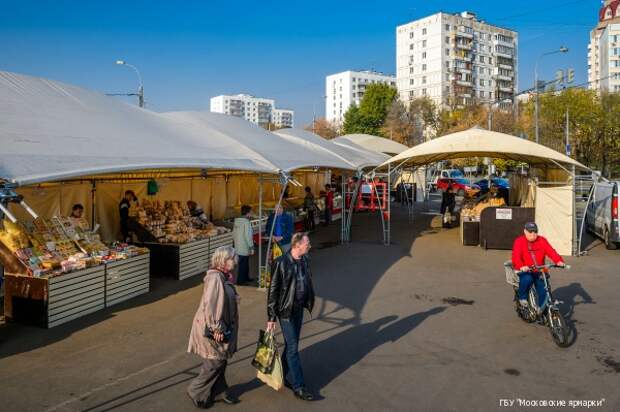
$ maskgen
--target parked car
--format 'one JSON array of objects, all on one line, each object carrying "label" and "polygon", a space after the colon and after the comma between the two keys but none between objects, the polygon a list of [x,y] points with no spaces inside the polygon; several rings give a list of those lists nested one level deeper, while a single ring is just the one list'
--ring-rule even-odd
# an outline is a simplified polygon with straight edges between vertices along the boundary
[{"label": "parked car", "polygon": [[[496,187],[501,190],[506,190],[510,189],[510,184],[508,180],[504,178],[496,177],[491,177],[492,187]],[[475,183],[480,187],[481,193],[486,193],[489,189],[488,182],[487,178],[479,180]]]},{"label": "parked car", "polygon": [[437,189],[444,191],[451,185],[455,193],[459,196],[464,196],[466,193],[468,197],[472,197],[476,196],[480,191],[480,187],[477,185],[472,183],[468,180],[464,178],[442,178],[437,180]]},{"label": "parked car", "polygon": [[602,182],[597,184],[588,207],[586,215],[586,229],[590,232],[603,239],[607,249],[616,249],[620,244],[620,231],[618,205],[618,198],[620,181],[613,181],[611,182]]},{"label": "parked car", "polygon": [[457,169],[442,169],[436,177],[432,185],[431,189],[434,190],[438,189],[438,185],[437,184],[439,179],[445,179],[464,178],[463,172],[461,170]]}]

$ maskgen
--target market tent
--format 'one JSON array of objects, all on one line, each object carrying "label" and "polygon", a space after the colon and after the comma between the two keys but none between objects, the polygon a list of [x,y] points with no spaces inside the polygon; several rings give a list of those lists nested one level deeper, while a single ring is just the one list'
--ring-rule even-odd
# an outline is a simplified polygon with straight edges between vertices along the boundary
[{"label": "market tent", "polygon": [[275,173],[281,168],[256,151],[241,144],[223,129],[213,128],[208,135],[192,128],[184,127],[184,123],[122,102],[93,91],[51,80],[6,72],[0,73],[0,178],[22,185],[61,180],[87,175],[151,169],[210,168]]},{"label": "market tent", "polygon": [[334,141],[339,143],[346,144],[353,143],[367,150],[387,154],[391,156],[398,154],[408,149],[408,147],[402,144],[386,138],[365,134],[350,134],[338,137]]},{"label": "market tent", "polygon": [[362,148],[354,148],[343,145],[339,145],[316,134],[302,129],[288,128],[276,130],[274,133],[284,138],[311,148],[319,147],[337,156],[348,164],[356,169],[364,169],[362,168],[377,166],[383,162],[375,152],[366,151]]},{"label": "market tent", "polygon": [[335,138],[331,140],[332,144],[354,151],[358,155],[368,159],[374,164],[381,164],[388,160],[389,156],[385,154],[369,150],[351,141],[344,139]]},{"label": "market tent", "polygon": [[217,113],[197,111],[185,111],[163,113],[162,116],[182,124],[184,128],[190,130],[194,133],[203,135],[207,138],[215,134],[222,134],[233,137],[240,146],[248,148],[261,155],[287,172],[297,169],[316,167],[321,167],[343,169],[354,169],[355,167],[332,152],[317,144],[298,139],[288,139],[270,132],[257,125],[238,117]]},{"label": "market tent", "polygon": [[547,147],[525,139],[502,133],[491,131],[476,127],[467,130],[450,134],[434,139],[411,148],[389,159],[382,165],[393,164],[422,165],[444,160],[471,157],[484,157],[499,158],[523,162],[536,166],[573,166],[583,169],[589,169],[575,160],[565,155]]}]

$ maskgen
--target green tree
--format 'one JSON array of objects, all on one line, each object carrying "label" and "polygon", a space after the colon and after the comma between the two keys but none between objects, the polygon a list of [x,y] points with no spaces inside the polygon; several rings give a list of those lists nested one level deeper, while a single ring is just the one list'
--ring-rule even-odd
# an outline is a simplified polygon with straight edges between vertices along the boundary
[{"label": "green tree", "polygon": [[356,133],[363,133],[385,137],[382,130],[389,110],[397,95],[397,90],[387,85],[378,83],[376,84],[371,84],[367,87],[359,107],[351,106],[345,114],[345,118],[343,130],[345,134]]}]

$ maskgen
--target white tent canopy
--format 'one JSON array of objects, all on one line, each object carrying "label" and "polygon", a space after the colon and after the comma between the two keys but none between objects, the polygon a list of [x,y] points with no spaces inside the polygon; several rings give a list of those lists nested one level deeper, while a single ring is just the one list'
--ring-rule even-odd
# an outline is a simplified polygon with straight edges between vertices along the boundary
[{"label": "white tent canopy", "polygon": [[245,120],[240,118],[223,114],[207,112],[187,111],[163,113],[162,116],[182,124],[184,128],[190,130],[195,133],[204,135],[207,141],[211,135],[222,134],[233,138],[239,145],[263,156],[284,171],[291,171],[297,169],[311,167],[320,167],[346,169],[353,169],[354,167],[333,153],[317,144],[312,144],[300,139],[291,140],[275,134]]},{"label": "white tent canopy", "polygon": [[383,162],[376,153],[363,150],[361,147],[357,149],[343,145],[339,145],[316,134],[302,129],[286,128],[273,132],[284,138],[305,145],[309,148],[319,147],[336,156],[342,161],[346,162],[349,166],[358,169],[377,166]]},{"label": "white tent canopy", "polygon": [[384,163],[384,165],[391,163],[413,165],[422,165],[434,162],[451,159],[473,157],[481,157],[500,158],[527,163],[531,165],[574,166],[584,169],[588,167],[565,155],[547,147],[528,140],[505,134],[476,127],[467,130],[450,134],[421,144],[411,148],[393,157]]},{"label": "white tent canopy", "polygon": [[185,129],[182,124],[165,118],[161,115],[126,104],[114,98],[81,88],[45,79],[5,72],[0,73],[0,177],[22,185],[65,179],[86,175],[158,168],[216,168],[277,173],[279,167],[261,155],[242,145],[224,133],[215,131],[207,138],[201,133]]},{"label": "white tent canopy", "polygon": [[408,147],[400,143],[381,137],[365,134],[350,134],[338,137],[334,141],[339,143],[346,144],[352,143],[371,151],[391,155],[398,154],[408,149]]},{"label": "white tent canopy", "polygon": [[369,150],[351,141],[345,139],[335,138],[330,141],[335,145],[340,146],[355,152],[360,156],[367,158],[374,164],[381,164],[388,160],[389,156],[385,154]]}]

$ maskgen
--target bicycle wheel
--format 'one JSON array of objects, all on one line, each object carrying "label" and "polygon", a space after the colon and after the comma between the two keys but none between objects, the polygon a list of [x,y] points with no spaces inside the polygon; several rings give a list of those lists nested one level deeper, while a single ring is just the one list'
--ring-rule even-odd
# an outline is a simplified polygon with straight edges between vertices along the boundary
[{"label": "bicycle wheel", "polygon": [[552,337],[555,344],[560,347],[567,347],[570,345],[569,336],[569,330],[563,317],[559,310],[555,309],[551,309],[549,312],[549,326]]}]

